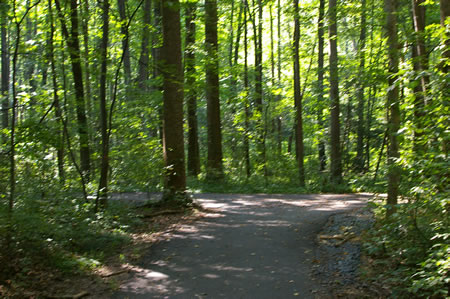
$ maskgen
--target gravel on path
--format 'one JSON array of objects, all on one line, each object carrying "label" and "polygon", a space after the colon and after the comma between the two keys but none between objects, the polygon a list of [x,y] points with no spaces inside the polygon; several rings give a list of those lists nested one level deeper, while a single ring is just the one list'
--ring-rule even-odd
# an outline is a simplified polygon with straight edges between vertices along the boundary
[{"label": "gravel on path", "polygon": [[319,252],[316,239],[331,215],[350,211],[365,206],[370,194],[281,195],[203,194],[195,195],[195,200],[207,209],[211,210],[204,218],[190,224],[183,225],[176,231],[163,235],[163,240],[155,244],[138,264],[133,265],[128,278],[111,297],[116,298],[307,298],[322,298],[326,289],[317,279],[312,270],[316,265]]}]

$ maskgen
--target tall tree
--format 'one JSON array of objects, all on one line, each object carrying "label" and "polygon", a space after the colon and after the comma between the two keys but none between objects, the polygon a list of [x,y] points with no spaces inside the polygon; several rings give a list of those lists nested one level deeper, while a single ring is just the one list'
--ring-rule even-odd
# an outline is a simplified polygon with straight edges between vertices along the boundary
[{"label": "tall tree", "polygon": [[195,22],[196,16],[197,2],[186,2],[185,11],[185,25],[186,29],[185,42],[185,67],[186,87],[185,85],[186,94],[188,121],[188,161],[187,166],[189,175],[197,176],[200,172],[200,157],[198,135],[197,110],[197,93],[195,63],[195,44],[196,26]]},{"label": "tall tree", "polygon": [[299,53],[300,31],[299,0],[294,0],[294,36],[293,48],[294,52],[293,54],[294,60],[294,99],[296,110],[295,140],[296,144],[296,156],[298,165],[299,181],[300,186],[305,186],[304,159],[303,129],[302,110],[302,96],[300,78],[300,64]]},{"label": "tall tree", "polygon": [[9,48],[7,35],[8,27],[8,6],[6,0],[2,0],[0,3],[0,14],[1,18],[0,23],[1,47],[1,84],[0,95],[2,111],[2,128],[8,128],[9,122],[9,98],[8,94],[10,73],[9,66]]},{"label": "tall tree", "polygon": [[183,86],[183,75],[181,45],[180,4],[178,0],[164,0],[162,7],[163,47],[161,52],[162,58],[163,88],[163,147],[165,166],[165,185],[164,200],[171,200],[181,197],[185,199],[186,180],[184,150],[183,121],[183,99],[184,95]]},{"label": "tall tree", "polygon": [[102,38],[100,46],[100,58],[101,62],[100,77],[100,95],[99,99],[100,103],[100,113],[101,135],[101,143],[102,147],[101,162],[100,178],[98,194],[96,205],[96,210],[100,206],[105,207],[107,202],[108,186],[109,156],[109,145],[108,122],[108,116],[106,100],[106,92],[107,86],[106,86],[108,58],[108,49],[109,27],[109,11],[110,7],[109,0],[102,0]]},{"label": "tall tree", "polygon": [[59,0],[55,0],[55,2],[61,24],[63,35],[66,41],[71,62],[74,83],[76,103],[76,112],[78,124],[78,130],[79,136],[81,169],[84,175],[86,180],[90,180],[90,152],[88,130],[88,126],[86,114],[86,108],[84,95],[83,74],[81,64],[81,55],[78,28],[79,25],[78,20],[78,4],[77,0],[70,0],[70,10],[71,30],[69,34]]},{"label": "tall tree", "polygon": [[[440,65],[444,73],[448,73],[450,66],[450,31],[448,30],[448,26],[446,26],[447,21],[448,23],[448,19],[450,16],[450,5],[449,1],[445,0],[440,0],[440,13],[441,27],[445,28],[444,40],[443,42],[445,46],[442,55],[442,61]],[[448,88],[446,94],[447,96],[448,94]]]},{"label": "tall tree", "polygon": [[361,0],[361,13],[360,30],[360,34],[358,48],[359,64],[357,88],[356,95],[358,103],[357,110],[357,153],[355,161],[356,171],[362,171],[364,167],[364,132],[365,134],[364,125],[364,104],[365,78],[364,74],[365,68],[365,55],[366,33],[366,0]]},{"label": "tall tree", "polygon": [[[319,5],[318,28],[318,62],[317,77],[318,75],[317,84],[317,97],[318,103],[317,116],[319,128],[320,131],[323,132],[323,113],[324,91],[324,24],[325,4],[325,0],[320,0]],[[320,171],[324,171],[326,166],[326,160],[325,145],[323,133],[319,134],[318,150],[320,166]]]},{"label": "tall tree", "polygon": [[[148,85],[147,82],[149,78],[150,64],[149,66],[150,60],[150,56],[149,58],[150,52],[149,47],[150,37],[151,15],[151,8],[152,0],[144,0],[143,12],[144,14],[143,19],[143,23],[141,45],[141,50],[138,63],[138,73],[137,80],[139,88],[143,91],[147,88]],[[158,1],[155,2],[158,3]]]},{"label": "tall tree", "polygon": [[243,136],[244,154],[246,175],[248,179],[251,175],[250,153],[249,142],[249,120],[250,116],[249,109],[249,85],[248,62],[248,27],[247,25],[248,7],[249,6],[245,5],[244,10],[244,69],[244,92],[245,96],[244,103],[244,132]]},{"label": "tall tree", "polygon": [[391,215],[395,210],[395,205],[397,204],[398,190],[400,178],[400,168],[397,161],[400,156],[399,153],[398,132],[400,124],[399,88],[396,82],[396,76],[398,72],[399,62],[398,42],[397,23],[397,0],[384,0],[384,7],[386,15],[386,21],[385,28],[387,39],[387,48],[389,63],[388,77],[387,104],[386,102],[388,118],[387,129],[389,144],[387,153],[388,163],[388,179],[387,216]]},{"label": "tall tree", "polygon": [[206,87],[207,109],[207,123],[208,147],[207,170],[207,177],[210,179],[219,179],[223,177],[222,150],[222,138],[220,112],[219,85],[219,72],[217,29],[217,0],[205,0],[205,44],[207,56],[206,67]]},{"label": "tall tree", "polygon": [[339,184],[342,180],[342,168],[340,142],[340,117],[339,90],[338,67],[337,38],[337,0],[329,0],[328,17],[329,21],[329,69],[330,75],[329,79],[330,83],[330,89],[329,93],[331,106],[330,109],[330,119],[331,125],[330,134],[331,132],[330,141],[330,162],[331,180]]},{"label": "tall tree", "polygon": [[262,0],[258,0],[258,11],[257,34],[256,31],[256,15],[255,18],[255,64],[255,107],[259,117],[257,128],[258,149],[261,162],[263,166],[264,172],[264,176],[267,176],[266,153],[266,125],[264,109],[263,104],[263,43],[262,45],[263,37],[263,4]]},{"label": "tall tree", "polygon": [[64,140],[62,112],[60,102],[58,91],[59,91],[57,80],[57,74],[55,60],[54,37],[55,31],[54,18],[52,8],[52,0],[48,0],[48,12],[50,29],[48,41],[48,57],[50,64],[52,80],[53,94],[53,104],[55,108],[55,113],[56,119],[58,123],[58,127],[56,136],[57,140],[56,142],[57,158],[59,180],[63,184],[65,181],[64,156]]},{"label": "tall tree", "polygon": [[126,7],[125,0],[117,0],[120,19],[121,24],[120,29],[121,27],[121,34],[123,35],[122,40],[123,61],[124,73],[124,81],[127,86],[131,81],[131,66],[129,46],[129,30],[127,24]]},{"label": "tall tree", "polygon": [[426,8],[424,0],[412,0],[412,5],[413,27],[415,34],[412,51],[413,68],[416,74],[415,75],[418,79],[414,88],[414,94],[415,98],[414,103],[414,146],[417,153],[423,152],[425,147],[423,137],[426,98],[429,80],[429,76],[425,74],[428,68],[428,54],[426,50],[425,37],[425,24]]}]

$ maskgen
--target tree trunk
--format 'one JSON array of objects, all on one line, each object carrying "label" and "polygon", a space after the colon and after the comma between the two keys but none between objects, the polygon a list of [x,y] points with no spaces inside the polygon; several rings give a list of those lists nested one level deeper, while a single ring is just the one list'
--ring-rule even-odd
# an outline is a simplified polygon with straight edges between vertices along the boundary
[{"label": "tree trunk", "polygon": [[53,98],[56,118],[58,127],[57,132],[57,139],[56,146],[57,154],[58,174],[61,184],[64,184],[65,180],[64,161],[64,138],[62,114],[58,92],[57,76],[54,53],[54,35],[55,29],[52,8],[52,0],[48,0],[48,6],[50,27],[49,44],[49,56],[48,54],[52,76],[53,94]]},{"label": "tree trunk", "polygon": [[424,74],[428,67],[428,54],[426,50],[425,38],[425,22],[426,8],[423,4],[425,0],[412,0],[412,12],[413,28],[415,32],[415,37],[412,49],[412,56],[413,68],[415,72],[415,77],[419,77],[414,88],[414,94],[415,98],[414,103],[414,150],[419,158],[425,149],[424,141],[422,137],[425,126],[424,123],[427,90],[429,81],[429,77]]},{"label": "tree trunk", "polygon": [[332,181],[338,184],[342,182],[342,168],[340,142],[340,119],[339,96],[338,67],[337,40],[337,11],[336,0],[329,0],[329,9],[328,13],[329,21],[329,44],[330,50],[329,57],[330,79],[329,77],[330,85],[330,89],[329,93],[331,106],[330,109],[331,127],[330,132],[331,134],[330,155],[331,165],[330,163],[331,179]]},{"label": "tree trunk", "polygon": [[[161,62],[161,42],[160,42],[162,34],[161,24],[161,20],[162,16],[161,9],[162,2],[159,0],[153,0],[153,27],[155,30],[154,34],[152,34],[152,47],[151,51],[152,57],[152,78],[157,82],[159,81],[158,78],[161,74],[160,66]],[[158,128],[161,141],[163,137],[163,129],[162,125],[163,119],[163,112],[161,107],[158,107],[159,128]],[[153,86],[154,90],[158,91],[162,93],[162,86],[155,84]]]},{"label": "tree trunk", "polygon": [[[81,10],[82,14],[82,21],[81,25],[83,38],[83,42],[84,50],[82,54],[84,59],[84,64],[85,96],[86,105],[87,109],[87,113],[88,117],[94,118],[93,111],[93,106],[91,101],[92,97],[91,88],[91,77],[89,57],[90,57],[89,50],[90,52],[89,43],[89,26],[90,11],[89,0],[84,0],[81,2],[83,5]],[[93,143],[95,139],[94,134],[90,134],[90,139]]]},{"label": "tree trunk", "polygon": [[363,171],[365,162],[364,159],[364,102],[365,78],[364,74],[365,70],[365,54],[366,32],[366,0],[362,0],[361,5],[361,13],[360,34],[358,52],[359,60],[359,64],[357,93],[356,95],[358,103],[357,110],[357,153],[355,161],[355,167],[358,172]]},{"label": "tree trunk", "polygon": [[[149,69],[150,69],[149,62],[150,64],[149,54],[150,30],[149,30],[151,23],[151,0],[144,0],[144,4],[143,8],[144,12],[143,23],[142,35],[141,46],[141,50],[139,59],[138,64],[138,75],[137,79],[138,85],[140,92],[144,92],[148,89]],[[168,3],[172,3],[169,0]]]},{"label": "tree trunk", "polygon": [[206,64],[206,87],[207,109],[208,160],[207,163],[207,178],[212,180],[216,179],[220,179],[223,177],[222,154],[222,144],[220,110],[219,87],[219,76],[218,72],[219,68],[218,55],[217,26],[217,0],[205,0],[205,44],[207,56],[208,58]]},{"label": "tree trunk", "polygon": [[121,34],[123,35],[122,42],[123,59],[124,75],[124,79],[126,87],[128,88],[131,81],[131,69],[130,54],[128,42],[129,38],[129,32],[127,24],[126,7],[125,0],[118,0],[118,8],[121,24]]},{"label": "tree trunk", "polygon": [[[448,29],[445,29],[445,39],[443,42],[445,46],[442,55],[441,70],[446,74],[448,73],[450,66],[450,33]],[[447,0],[440,0],[440,13],[441,27],[446,28],[446,21],[450,16],[450,2]],[[449,94],[448,88],[446,91],[444,90],[445,95]],[[445,85],[448,87],[449,84]]]},{"label": "tree trunk", "polygon": [[102,38],[100,48],[100,58],[101,62],[100,79],[100,121],[101,127],[102,153],[101,160],[100,179],[98,192],[96,206],[97,211],[100,207],[105,208],[107,203],[108,189],[109,154],[109,146],[108,123],[108,115],[106,101],[106,89],[107,67],[107,63],[109,28],[109,0],[102,0],[102,20],[103,24],[102,33]]},{"label": "tree trunk", "polygon": [[249,109],[249,86],[248,63],[248,34],[247,19],[248,9],[247,4],[244,8],[244,90],[245,94],[244,107],[244,114],[245,112],[244,119],[244,146],[245,166],[247,179],[251,176],[251,169],[249,149],[249,120],[250,116]]},{"label": "tree trunk", "polygon": [[398,190],[400,178],[400,168],[397,160],[400,156],[399,151],[398,137],[397,136],[400,125],[399,89],[395,81],[396,79],[395,75],[398,73],[399,58],[398,47],[397,20],[397,0],[384,0],[384,7],[386,15],[386,29],[389,65],[387,99],[388,127],[388,136],[389,144],[387,153],[388,163],[388,179],[387,216],[392,215],[395,211],[395,205],[397,204]]},{"label": "tree trunk", "polygon": [[[281,8],[281,1],[279,0],[277,2],[277,39],[278,37],[277,46],[277,74],[278,86],[280,89],[281,85]],[[277,116],[277,151],[279,156],[281,156],[282,150],[282,120],[281,116]],[[281,95],[278,95],[277,100],[279,103],[281,100]]]},{"label": "tree trunk", "polygon": [[302,111],[302,99],[300,81],[300,68],[299,53],[300,31],[299,8],[299,0],[294,0],[294,40],[293,45],[294,51],[293,55],[294,59],[294,99],[296,110],[295,138],[296,150],[296,156],[298,165],[299,181],[299,185],[303,187],[305,185],[304,168],[304,153],[303,134]]},{"label": "tree trunk", "polygon": [[[261,162],[263,164],[264,174],[267,177],[266,153],[265,142],[265,128],[266,124],[263,115],[264,115],[263,98],[263,62],[262,60],[263,56],[262,41],[263,7],[262,0],[258,0],[258,21],[257,28],[258,30],[255,36],[255,107],[257,112],[259,116],[257,127],[258,150]],[[256,21],[256,15],[255,18]]]},{"label": "tree trunk", "polygon": [[318,30],[318,74],[317,87],[318,105],[317,114],[318,122],[320,133],[318,145],[319,162],[320,162],[319,170],[324,171],[326,167],[326,158],[324,136],[324,123],[323,119],[324,97],[323,99],[324,91],[324,24],[325,4],[325,0],[320,0],[319,7]]},{"label": "tree trunk", "polygon": [[185,199],[186,181],[184,151],[183,120],[183,99],[184,95],[183,86],[183,75],[181,45],[180,4],[178,0],[164,0],[162,7],[163,47],[162,51],[163,73],[163,145],[164,159],[166,168],[165,181],[164,199],[167,200]]},{"label": "tree trunk", "polygon": [[71,10],[70,17],[72,25],[70,35],[65,23],[64,16],[62,13],[59,0],[55,0],[56,6],[61,23],[63,34],[67,44],[71,62],[74,82],[76,102],[76,112],[77,116],[80,148],[80,159],[81,169],[86,180],[89,181],[90,177],[90,153],[88,131],[87,117],[86,117],[82,69],[81,64],[81,59],[78,32],[78,7],[77,0],[71,0]]},{"label": "tree trunk", "polygon": [[188,164],[187,162],[188,173],[196,177],[200,172],[200,158],[198,136],[197,109],[197,90],[195,64],[195,40],[196,28],[195,24],[197,4],[193,2],[186,3],[185,16],[185,25],[186,29],[185,44],[185,70],[186,84],[185,88],[186,92],[188,120]]},{"label": "tree trunk", "polygon": [[1,21],[0,25],[1,45],[1,66],[2,64],[1,73],[1,91],[0,95],[2,111],[2,128],[9,128],[9,94],[8,96],[10,72],[9,67],[9,48],[7,34],[8,29],[8,25],[7,10],[6,1],[3,0],[1,3],[0,10]]}]

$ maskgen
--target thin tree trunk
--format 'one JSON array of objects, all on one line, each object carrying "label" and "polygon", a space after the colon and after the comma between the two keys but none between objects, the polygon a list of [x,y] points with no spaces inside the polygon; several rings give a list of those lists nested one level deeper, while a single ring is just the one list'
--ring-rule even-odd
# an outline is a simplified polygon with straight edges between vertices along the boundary
[{"label": "thin tree trunk", "polygon": [[[448,73],[450,66],[449,59],[450,61],[450,33],[448,29],[448,27],[446,27],[446,21],[450,16],[450,2],[447,0],[440,0],[440,13],[441,27],[446,28],[444,37],[445,39],[443,42],[445,46],[442,55],[442,61],[440,65],[443,72],[446,74]],[[449,93],[448,89],[444,89],[444,91],[445,95],[449,95]],[[445,85],[448,87],[449,84]]]},{"label": "thin tree trunk", "polygon": [[138,73],[137,82],[141,92],[145,92],[148,88],[148,84],[150,65],[149,66],[150,60],[149,55],[150,53],[149,48],[150,36],[150,32],[149,28],[151,24],[151,0],[145,0],[143,9],[144,11],[143,24],[144,26],[142,30],[141,50],[139,59],[138,64]]},{"label": "thin tree trunk", "polygon": [[364,75],[365,69],[365,54],[366,32],[366,0],[362,0],[361,5],[361,13],[360,34],[358,52],[359,60],[358,83],[356,96],[358,101],[357,112],[357,153],[355,161],[355,167],[358,172],[361,172],[364,168],[364,132],[365,134],[364,125],[364,101],[365,79]]},{"label": "thin tree trunk", "polygon": [[[162,35],[161,22],[162,17],[161,12],[161,8],[162,2],[159,0],[153,0],[153,27],[155,30],[153,35],[152,33],[152,47],[151,51],[152,57],[152,78],[157,82],[159,81],[158,78],[161,74],[161,38]],[[163,136],[163,125],[162,127],[163,119],[163,111],[161,107],[158,107],[158,119],[159,117],[158,127],[159,135],[162,142]],[[154,84],[153,87],[154,90],[163,93],[162,86]]]},{"label": "thin tree trunk", "polygon": [[247,22],[248,6],[245,6],[244,9],[244,91],[245,91],[244,110],[245,116],[244,121],[244,149],[245,163],[246,175],[248,179],[251,175],[251,169],[249,149],[249,120],[250,116],[249,109],[249,100],[248,102],[249,94],[249,86],[248,63],[248,31]]},{"label": "thin tree trunk", "polygon": [[57,132],[57,140],[56,145],[57,155],[58,173],[59,179],[61,184],[64,184],[65,180],[64,161],[64,136],[62,118],[62,114],[58,92],[57,76],[55,63],[54,50],[54,35],[55,29],[52,8],[52,0],[48,0],[48,6],[50,26],[49,47],[49,59],[52,76],[53,92],[53,98],[56,118],[58,127]]},{"label": "thin tree trunk", "polygon": [[263,115],[264,115],[263,98],[263,65],[262,56],[263,52],[262,45],[262,41],[263,7],[262,0],[258,0],[258,31],[255,37],[256,46],[255,49],[255,105],[257,111],[259,115],[259,123],[257,126],[257,134],[260,158],[263,165],[264,175],[267,176],[266,154],[265,135],[265,126],[266,126]]},{"label": "thin tree trunk", "polygon": [[329,8],[328,15],[330,24],[329,25],[329,42],[330,48],[329,59],[330,79],[329,77],[330,85],[330,101],[331,105],[330,109],[331,125],[330,134],[331,132],[330,157],[331,163],[330,167],[331,173],[331,180],[338,184],[342,182],[342,168],[340,142],[340,119],[339,96],[338,65],[337,42],[337,5],[336,0],[329,0]]},{"label": "thin tree trunk", "polygon": [[[93,105],[91,99],[92,99],[91,84],[91,77],[89,57],[90,57],[89,50],[90,52],[89,45],[89,25],[90,11],[89,0],[83,0],[81,12],[82,12],[82,20],[81,24],[83,39],[83,44],[84,50],[82,54],[84,59],[84,77],[85,83],[84,87],[87,113],[88,116],[94,118],[93,111]],[[90,134],[90,139],[93,143],[95,138],[94,134]]]},{"label": "thin tree trunk", "polygon": [[207,172],[207,177],[210,179],[221,179],[223,176],[222,153],[222,142],[220,112],[219,85],[219,76],[218,72],[219,68],[218,55],[217,26],[217,0],[205,0],[205,41],[206,51],[208,58],[206,64],[206,87],[207,109],[207,121],[208,149]]},{"label": "thin tree trunk", "polygon": [[1,73],[1,91],[0,95],[2,111],[2,128],[9,128],[9,94],[8,96],[9,86],[10,73],[9,64],[10,66],[9,57],[9,48],[7,35],[8,29],[7,6],[2,1],[0,9],[1,22],[0,24],[1,46],[1,66],[2,64]]},{"label": "thin tree trunk", "polygon": [[183,117],[183,99],[184,95],[183,86],[183,75],[181,45],[180,4],[178,0],[167,0],[163,2],[162,9],[163,42],[162,59],[164,61],[163,76],[163,100],[164,104],[163,111],[163,146],[165,166],[166,166],[164,199],[166,200],[187,199],[185,195],[186,185],[185,163],[184,154]]},{"label": "thin tree trunk", "polygon": [[62,28],[63,35],[66,41],[69,51],[71,62],[74,82],[76,102],[76,112],[77,116],[80,148],[80,153],[81,169],[86,180],[90,181],[90,152],[87,120],[85,108],[85,103],[83,81],[83,76],[81,64],[81,59],[78,32],[78,7],[77,0],[71,0],[71,10],[70,17],[72,25],[70,35],[65,23],[64,15],[62,13],[59,0],[55,0],[55,2]]},{"label": "thin tree trunk", "polygon": [[193,2],[186,3],[185,16],[186,38],[185,45],[185,67],[186,87],[185,85],[188,117],[188,164],[187,162],[188,173],[197,177],[200,172],[200,157],[198,137],[197,108],[197,90],[195,64],[195,40],[196,28],[195,24],[197,4]]},{"label": "thin tree trunk", "polygon": [[324,171],[326,167],[326,158],[324,136],[324,123],[323,119],[324,97],[323,99],[324,93],[324,24],[325,4],[325,0],[320,0],[319,7],[318,30],[318,72],[317,89],[318,103],[317,116],[320,133],[319,137],[318,148],[319,160],[320,164],[319,169],[320,171]]},{"label": "thin tree trunk", "polygon": [[123,58],[124,76],[124,80],[127,88],[131,81],[131,68],[130,53],[128,44],[129,36],[129,30],[127,24],[126,7],[125,0],[118,0],[118,8],[121,24],[121,34],[123,35],[122,44]]},{"label": "thin tree trunk", "polygon": [[295,132],[296,154],[297,161],[298,165],[299,181],[299,185],[303,187],[305,185],[304,162],[304,153],[303,134],[302,111],[302,98],[300,82],[300,68],[299,53],[300,31],[299,8],[299,0],[294,0],[294,40],[293,45],[294,51],[293,55],[294,59],[294,100],[296,109]]},{"label": "thin tree trunk", "polygon": [[96,212],[100,208],[105,208],[107,204],[108,190],[109,153],[108,115],[106,101],[106,91],[107,65],[109,29],[109,11],[110,7],[109,0],[102,0],[102,38],[100,48],[101,69],[100,72],[100,121],[101,125],[102,153],[101,160],[100,179],[98,192],[96,206]]},{"label": "thin tree trunk", "polygon": [[428,68],[428,54],[426,50],[425,37],[425,24],[426,8],[423,4],[425,0],[412,0],[412,4],[413,28],[415,32],[415,39],[413,45],[412,53],[413,67],[416,73],[415,77],[420,76],[416,83],[417,84],[414,88],[414,93],[415,97],[414,104],[414,121],[415,125],[414,132],[414,151],[420,156],[426,148],[422,137],[424,133],[423,131],[425,127],[424,122],[426,102],[426,98],[429,81],[429,76],[424,74]]},{"label": "thin tree trunk", "polygon": [[[281,8],[281,1],[279,0],[277,2],[277,58],[277,80],[278,86],[280,89],[281,85]],[[282,150],[282,120],[281,116],[277,116],[277,147],[278,155],[281,156]],[[281,95],[278,95],[277,100],[279,103],[281,100]]]},{"label": "thin tree trunk", "polygon": [[398,190],[400,178],[400,168],[397,160],[400,156],[399,151],[398,137],[397,136],[400,125],[399,89],[397,85],[395,76],[398,72],[399,59],[398,46],[397,19],[397,0],[385,0],[384,4],[386,16],[386,30],[389,64],[388,87],[387,93],[388,133],[389,144],[387,153],[388,163],[388,180],[387,215],[388,217],[395,212],[395,205],[397,204]]}]

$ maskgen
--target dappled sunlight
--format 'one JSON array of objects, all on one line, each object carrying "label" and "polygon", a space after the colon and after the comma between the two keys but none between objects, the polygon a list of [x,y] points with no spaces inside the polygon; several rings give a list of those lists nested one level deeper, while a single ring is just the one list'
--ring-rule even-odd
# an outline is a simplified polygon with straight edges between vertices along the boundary
[{"label": "dappled sunlight", "polygon": [[159,243],[154,245],[148,255],[147,265],[135,271],[134,278],[122,286],[121,290],[129,294],[150,294],[155,297],[173,296],[182,298],[195,297],[192,291],[198,283],[205,287],[205,294],[219,296],[228,285],[241,292],[247,288],[249,284],[256,284],[261,293],[261,298],[279,288],[289,289],[292,294],[296,294],[304,283],[314,257],[311,248],[315,241],[317,226],[321,227],[329,215],[364,206],[369,195],[348,194],[332,195],[253,195],[228,194],[195,194],[195,201],[205,207],[204,217],[194,223],[190,223],[179,226],[175,231],[167,232]]}]

